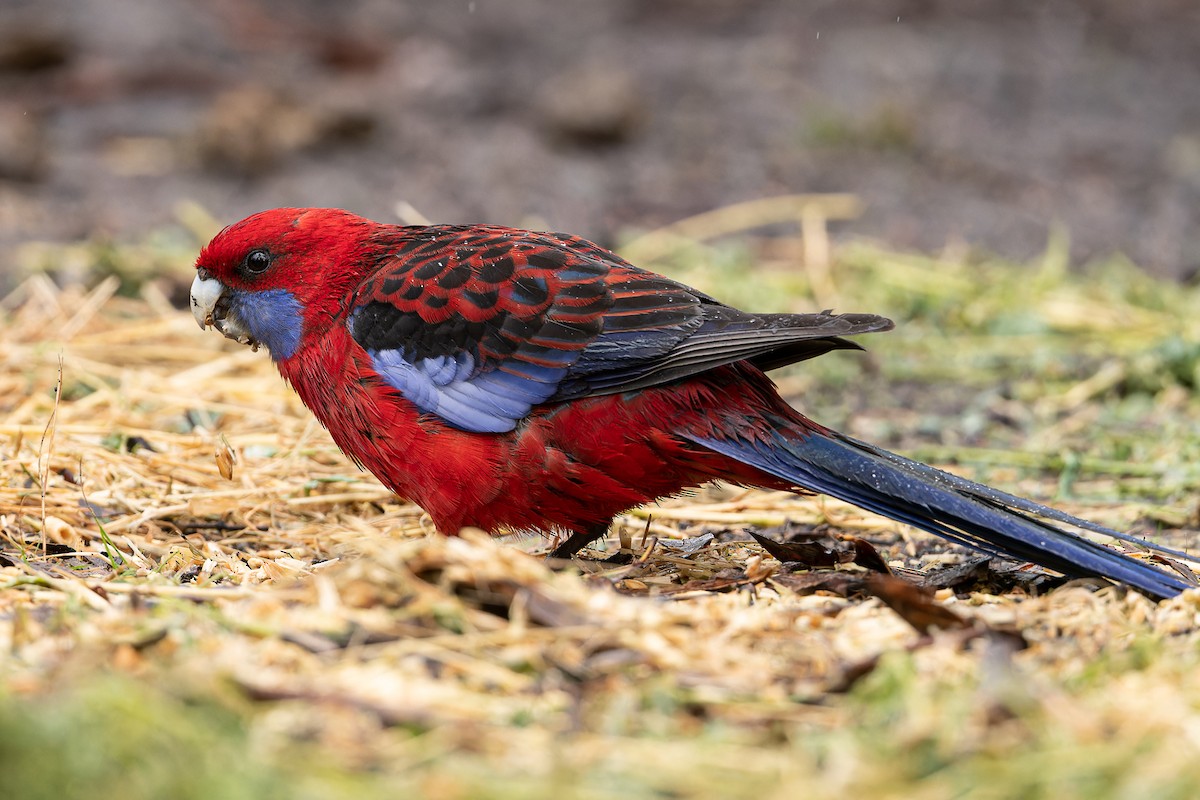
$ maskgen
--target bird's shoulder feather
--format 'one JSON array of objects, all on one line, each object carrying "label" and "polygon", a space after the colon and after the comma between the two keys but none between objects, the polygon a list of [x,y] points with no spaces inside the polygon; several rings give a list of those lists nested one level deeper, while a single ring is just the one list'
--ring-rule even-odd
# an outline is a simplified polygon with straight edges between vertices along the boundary
[{"label": "bird's shoulder feather", "polygon": [[631,265],[617,255],[579,237],[490,226],[431,226],[391,229],[375,246],[377,265],[354,293],[347,322],[352,337],[369,355],[379,375],[422,410],[466,431],[491,432],[509,431],[538,404],[639,389],[671,381],[744,358],[767,368],[854,345],[838,336],[890,328],[890,322],[874,315],[751,314],[734,309],[682,284]]}]

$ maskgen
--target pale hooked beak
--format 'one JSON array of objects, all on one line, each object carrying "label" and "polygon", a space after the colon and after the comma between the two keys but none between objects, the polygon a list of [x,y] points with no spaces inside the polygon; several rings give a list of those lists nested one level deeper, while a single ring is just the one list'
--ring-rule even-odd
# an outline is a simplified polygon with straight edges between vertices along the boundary
[{"label": "pale hooked beak", "polygon": [[216,279],[205,276],[203,272],[198,273],[192,284],[190,292],[190,305],[192,314],[202,330],[211,326],[228,338],[257,349],[259,343],[252,338],[235,313],[231,312],[226,286]]}]

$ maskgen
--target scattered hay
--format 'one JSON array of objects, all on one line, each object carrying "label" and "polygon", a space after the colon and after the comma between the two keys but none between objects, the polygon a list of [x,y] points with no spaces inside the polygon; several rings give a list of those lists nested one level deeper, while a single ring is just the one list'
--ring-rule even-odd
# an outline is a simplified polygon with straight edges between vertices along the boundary
[{"label": "scattered hay", "polygon": [[[546,791],[591,780],[591,796],[753,796],[783,790],[830,796],[939,777],[947,793],[996,767],[991,755],[1009,748],[1013,786],[1055,735],[1116,761],[1124,746],[1156,753],[1156,768],[1197,787],[1194,707],[1200,695],[1194,669],[1200,605],[1196,592],[1159,605],[1121,589],[1012,583],[936,592],[924,633],[858,587],[804,576],[864,576],[852,563],[826,573],[788,573],[742,530],[748,526],[867,537],[892,569],[914,577],[967,556],[832,499],[714,487],[630,514],[614,533],[634,558],[624,565],[592,561],[556,572],[538,556],[549,543],[539,537],[437,537],[419,509],[400,502],[346,459],[274,373],[268,358],[202,333],[150,283],[137,300],[115,295],[115,278],[82,292],[34,276],[1,306],[0,442],[4,455],[0,485],[0,679],[10,695],[38,698],[88,689],[101,674],[157,704],[198,697],[241,720],[248,752],[283,771],[274,780],[327,785],[304,767],[284,779],[296,747],[313,748],[327,768],[383,791],[406,787],[439,796],[537,796],[525,779]],[[1119,378],[1107,374],[1072,391],[1064,401],[1073,411]],[[1091,503],[1101,520],[1122,526],[1147,507]],[[860,427],[888,426],[887,410],[859,415]],[[1064,769],[1084,770],[1066,753]],[[105,721],[119,738],[122,721]]]}]

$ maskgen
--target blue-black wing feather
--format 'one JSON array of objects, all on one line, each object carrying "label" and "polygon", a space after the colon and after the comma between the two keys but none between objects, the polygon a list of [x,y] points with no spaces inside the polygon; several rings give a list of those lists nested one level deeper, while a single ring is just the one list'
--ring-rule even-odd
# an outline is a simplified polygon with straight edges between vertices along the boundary
[{"label": "blue-black wing feather", "polygon": [[379,267],[357,290],[348,322],[352,337],[366,350],[380,376],[420,408],[462,429],[480,432],[510,431],[536,405],[635,390],[684,378],[726,363],[747,359],[761,368],[771,368],[835,350],[858,347],[841,336],[890,329],[891,322],[875,315],[751,314],[734,309],[682,284],[638,268],[588,241],[564,234],[540,234],[488,226],[433,226],[397,229],[382,245]]}]

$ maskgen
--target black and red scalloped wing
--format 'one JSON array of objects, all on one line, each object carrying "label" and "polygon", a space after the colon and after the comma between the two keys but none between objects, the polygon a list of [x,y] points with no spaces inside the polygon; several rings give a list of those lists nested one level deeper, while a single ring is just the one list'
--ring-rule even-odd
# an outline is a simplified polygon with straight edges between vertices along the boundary
[{"label": "black and red scalloped wing", "polygon": [[351,335],[367,352],[377,373],[420,409],[462,429],[480,432],[510,431],[537,404],[636,389],[667,382],[731,361],[763,358],[786,363],[853,344],[835,337],[891,327],[885,319],[867,315],[753,315],[735,310],[685,286],[637,268],[584,239],[560,234],[540,234],[489,226],[398,228],[392,240],[380,241],[380,267],[356,292],[349,321]]},{"label": "black and red scalloped wing", "polygon": [[686,335],[698,301],[683,288],[648,275],[635,287],[623,288],[619,272],[634,269],[595,245],[581,246],[575,241],[503,228],[438,226],[405,230],[384,249],[380,267],[357,291],[349,323],[352,336],[367,351],[378,374],[418,407],[464,429],[481,432],[510,431],[534,406],[554,399],[582,354],[604,334],[607,324],[620,326],[620,320],[641,320],[640,325],[656,329],[663,348]]}]

